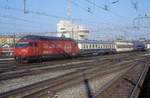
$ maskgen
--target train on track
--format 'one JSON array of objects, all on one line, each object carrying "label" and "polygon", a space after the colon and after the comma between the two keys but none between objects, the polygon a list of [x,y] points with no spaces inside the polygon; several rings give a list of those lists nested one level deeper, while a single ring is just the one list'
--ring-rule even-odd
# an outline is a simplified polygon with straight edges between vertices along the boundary
[{"label": "train on track", "polygon": [[56,37],[52,37],[33,35],[29,35],[22,37],[16,44],[14,51],[14,56],[16,61],[20,63],[25,62],[23,61],[30,62],[34,60],[39,61],[46,59],[57,58],[69,58],[76,57],[80,55],[91,54],[103,54],[110,53],[127,52],[137,50],[144,50],[144,46],[136,44],[132,43],[134,42],[124,41],[105,41],[87,40],[80,40],[76,41],[72,39],[68,38]]}]

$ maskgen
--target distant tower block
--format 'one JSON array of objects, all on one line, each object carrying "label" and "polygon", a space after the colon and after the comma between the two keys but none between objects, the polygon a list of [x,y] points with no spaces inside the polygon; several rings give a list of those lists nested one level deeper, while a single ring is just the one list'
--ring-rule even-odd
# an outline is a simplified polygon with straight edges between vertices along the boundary
[{"label": "distant tower block", "polygon": [[58,22],[57,27],[57,33],[58,31],[57,35],[58,37],[62,37],[71,38],[77,40],[83,40],[88,39],[89,31],[88,29],[82,26],[75,24],[74,24],[70,21],[66,20],[62,20]]}]

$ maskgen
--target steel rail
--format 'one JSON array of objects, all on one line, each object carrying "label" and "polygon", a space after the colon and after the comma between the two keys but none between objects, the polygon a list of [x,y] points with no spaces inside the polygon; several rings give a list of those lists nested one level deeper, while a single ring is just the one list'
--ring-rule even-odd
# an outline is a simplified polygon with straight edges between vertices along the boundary
[{"label": "steel rail", "polygon": [[[76,71],[62,76],[56,77],[45,81],[39,82],[41,83],[36,83],[32,85],[24,86],[26,87],[19,88],[15,90],[10,91],[5,93],[0,94],[0,98],[5,98],[9,96],[9,97],[11,96],[13,98],[18,98],[21,96],[27,96],[30,92],[31,94],[41,90],[44,89],[46,89],[49,84],[51,86],[55,84],[56,85],[58,83],[60,83],[60,81],[63,81],[67,83],[68,81],[80,78],[83,78],[83,75],[81,73],[84,71],[82,70],[78,70]],[[89,78],[95,76],[95,74],[101,73],[102,75],[102,71],[98,71],[102,68],[101,67],[99,68],[94,68],[86,70],[84,72]],[[115,69],[115,71],[118,70],[116,68],[113,70],[111,69],[113,68],[110,68],[112,73],[113,72],[114,72]],[[108,74],[108,68],[106,72],[104,70],[103,73],[104,75],[104,71],[106,75],[107,72]],[[124,63],[128,65],[128,66],[125,67],[129,67],[129,65],[128,63],[130,62],[126,62]],[[120,68],[118,68],[119,71],[121,67],[122,68],[124,69],[124,67],[120,66]],[[18,95],[19,97],[17,97]],[[16,97],[13,97],[14,96]]]},{"label": "steel rail", "polygon": [[[37,68],[39,67],[35,67],[34,69],[34,67],[29,69],[29,68],[24,69],[20,70],[14,70],[13,72],[13,70],[9,72],[10,71],[2,73],[0,75],[0,80],[5,80],[9,79],[16,78],[23,76],[27,76],[40,73],[41,72],[42,74],[42,70],[46,70],[44,71],[46,72],[50,70],[63,69],[75,68],[84,67],[86,63],[86,66],[90,66],[92,65],[88,65],[92,62],[101,62],[98,64],[104,65],[102,64],[107,63],[104,61],[110,61],[110,62],[115,60],[115,62],[120,62],[121,58],[122,59],[122,55],[120,59],[120,57],[113,58],[109,59],[111,58],[107,59],[109,58],[103,58],[95,60],[91,61],[93,60],[84,60],[80,62],[82,62],[81,65],[79,61],[75,61],[78,62],[79,62],[80,65],[75,64],[71,62],[72,63],[57,64],[56,66],[55,64],[50,66],[46,65],[48,66],[43,66],[45,65],[44,63],[42,67],[40,64],[41,67]],[[5,69],[6,68],[1,68],[7,70],[7,68]],[[8,68],[11,69],[13,68]],[[36,66],[38,66],[37,64]],[[37,72],[39,73],[36,73]]]},{"label": "steel rail", "polygon": [[[100,76],[103,77],[105,75],[110,74],[114,72],[118,71],[122,70],[121,71],[129,67],[130,66],[128,63],[127,65],[122,67],[123,66],[120,66],[116,68],[113,69],[113,68],[108,69],[104,71],[100,71],[101,68],[97,69],[99,68],[96,68],[88,70],[84,70],[84,69],[80,71],[81,72],[77,74],[81,74],[80,75],[76,77],[72,77],[70,80],[60,84],[58,84],[54,86],[49,87],[46,89],[42,90],[38,92],[34,92],[36,93],[23,97],[26,98],[26,97],[29,98],[40,98],[38,97],[43,96],[47,94],[47,91],[55,91],[59,92],[58,91],[63,89],[64,88],[68,87],[68,85],[72,86],[73,85],[78,84],[76,83],[82,82],[86,80],[88,80],[92,78],[97,76],[97,74],[100,78]],[[83,75],[84,73],[84,77]]]},{"label": "steel rail", "polygon": [[[131,64],[133,65],[129,67],[125,72],[118,75],[118,77],[113,78],[113,79],[105,84],[99,91],[100,92],[97,92],[94,96],[93,94],[93,98],[95,98],[102,95],[111,85],[114,85],[112,84],[118,80],[123,76],[130,70],[134,68],[137,64]],[[144,59],[144,58],[143,57],[143,59]],[[142,60],[142,59],[141,58],[141,60]]]},{"label": "steel rail", "polygon": [[128,98],[134,98],[134,96],[136,92],[139,88],[138,89],[140,82],[141,84],[141,82],[145,77],[147,73],[149,68],[149,64],[146,64],[146,65],[138,80],[135,86],[132,90]]}]

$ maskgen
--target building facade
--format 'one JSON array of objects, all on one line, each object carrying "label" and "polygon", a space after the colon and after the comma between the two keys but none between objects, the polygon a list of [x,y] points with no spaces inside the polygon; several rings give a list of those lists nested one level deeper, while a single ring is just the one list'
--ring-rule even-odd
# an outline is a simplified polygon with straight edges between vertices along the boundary
[{"label": "building facade", "polygon": [[71,38],[77,40],[83,40],[88,39],[89,34],[89,30],[86,28],[80,25],[75,24],[70,21],[64,20],[62,20],[58,22],[57,27],[57,35],[58,37],[62,37]]},{"label": "building facade", "polygon": [[15,44],[15,42],[19,40],[21,38],[15,37],[14,39],[14,36],[0,36],[0,47],[3,47],[10,46],[10,47]]}]

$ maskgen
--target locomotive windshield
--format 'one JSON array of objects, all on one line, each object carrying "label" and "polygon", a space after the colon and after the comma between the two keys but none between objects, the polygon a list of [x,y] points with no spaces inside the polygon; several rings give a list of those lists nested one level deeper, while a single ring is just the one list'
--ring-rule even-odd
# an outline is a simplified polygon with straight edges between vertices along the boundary
[{"label": "locomotive windshield", "polygon": [[20,42],[16,44],[16,46],[17,48],[22,47],[26,47],[30,46],[30,43],[28,42]]},{"label": "locomotive windshield", "polygon": [[37,43],[35,42],[20,42],[16,44],[16,47],[18,48],[21,47],[19,48],[23,47],[22,48],[30,46],[32,47],[36,47],[37,45]]}]

